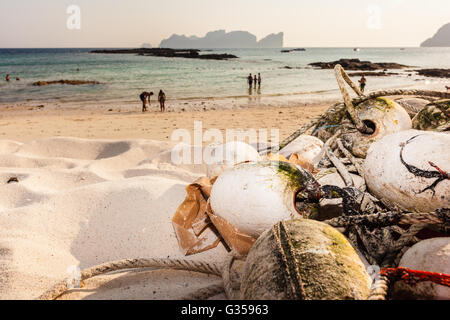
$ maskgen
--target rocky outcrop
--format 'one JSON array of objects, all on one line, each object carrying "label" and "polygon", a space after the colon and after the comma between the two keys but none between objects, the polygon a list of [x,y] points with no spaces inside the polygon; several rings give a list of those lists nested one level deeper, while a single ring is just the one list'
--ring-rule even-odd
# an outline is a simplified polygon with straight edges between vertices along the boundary
[{"label": "rocky outcrop", "polygon": [[391,69],[400,69],[408,67],[408,66],[396,63],[385,62],[379,63],[373,63],[369,61],[361,61],[358,59],[339,59],[341,60],[330,62],[321,62],[309,63],[310,66],[322,69],[333,69],[339,63],[344,69],[349,70],[365,70],[369,71]]},{"label": "rocky outcrop", "polygon": [[283,46],[283,42],[284,34],[285,33],[281,32],[277,34],[271,34],[260,40],[257,44],[259,48],[282,48]]},{"label": "rocky outcrop", "polygon": [[143,56],[171,57],[178,58],[203,59],[212,60],[222,60],[238,58],[237,56],[229,54],[200,54],[200,50],[196,49],[173,49],[155,48],[151,49],[141,48],[136,49],[123,49],[101,50],[94,50],[90,53],[115,54],[135,54]]},{"label": "rocky outcrop", "polygon": [[450,69],[422,69],[420,70],[414,70],[420,75],[428,77],[446,78],[450,78]]},{"label": "rocky outcrop", "polygon": [[297,48],[295,49],[285,49],[280,51],[283,53],[289,53],[295,51],[306,51],[306,49],[304,48]]},{"label": "rocky outcrop", "polygon": [[75,80],[55,80],[53,81],[38,81],[33,83],[33,86],[45,86],[55,84],[59,84],[76,85],[95,84],[100,84],[100,82],[95,81]]},{"label": "rocky outcrop", "polygon": [[421,47],[450,47],[450,23],[448,23],[440,28],[437,32],[433,37],[428,39],[421,44]]},{"label": "rocky outcrop", "polygon": [[228,33],[223,30],[218,30],[216,31],[208,32],[204,37],[177,35],[175,34],[161,42],[159,46],[161,48],[173,48],[178,49],[193,48],[197,49],[212,48],[275,48],[282,47],[284,34],[281,32],[277,34],[271,34],[257,42],[257,36],[245,31],[233,31]]},{"label": "rocky outcrop", "polygon": [[357,76],[359,77],[364,75],[366,77],[380,77],[394,75],[398,75],[398,73],[386,72],[382,71],[380,72],[352,72],[347,74],[350,76]]}]

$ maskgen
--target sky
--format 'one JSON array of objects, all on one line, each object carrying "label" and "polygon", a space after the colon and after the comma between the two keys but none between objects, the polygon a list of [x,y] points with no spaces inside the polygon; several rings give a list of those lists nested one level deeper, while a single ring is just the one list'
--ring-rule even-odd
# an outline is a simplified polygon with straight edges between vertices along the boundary
[{"label": "sky", "polygon": [[[157,47],[161,40],[175,34],[204,36],[206,32],[221,29],[228,31],[244,30],[255,34],[259,39],[271,33],[284,32],[285,47],[400,47],[419,46],[421,42],[434,35],[441,26],[450,22],[450,0],[251,0],[0,0],[0,47],[5,48],[99,47],[138,47],[147,42]],[[74,11],[67,11],[74,4],[79,10],[79,15]]]}]

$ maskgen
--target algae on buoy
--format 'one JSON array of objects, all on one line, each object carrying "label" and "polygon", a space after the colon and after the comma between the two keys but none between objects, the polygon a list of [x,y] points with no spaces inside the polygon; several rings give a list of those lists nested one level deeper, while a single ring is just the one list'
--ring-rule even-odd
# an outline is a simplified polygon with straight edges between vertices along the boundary
[{"label": "algae on buoy", "polygon": [[253,246],[248,255],[242,277],[241,292],[241,299],[258,300],[331,300],[366,299],[370,291],[371,279],[357,253],[346,238],[340,232],[328,225],[317,221],[304,219],[296,219],[278,223],[262,234]]}]

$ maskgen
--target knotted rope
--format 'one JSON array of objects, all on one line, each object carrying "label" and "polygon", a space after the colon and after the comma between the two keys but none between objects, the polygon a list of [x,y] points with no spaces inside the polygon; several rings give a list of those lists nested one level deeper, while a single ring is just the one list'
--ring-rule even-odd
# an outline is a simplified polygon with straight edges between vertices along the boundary
[{"label": "knotted rope", "polygon": [[413,270],[407,268],[401,267],[395,268],[382,268],[379,277],[372,287],[368,300],[385,300],[388,294],[389,288],[391,284],[397,281],[403,281],[408,284],[413,285],[417,283],[426,281],[430,281],[437,284],[446,286],[450,288],[450,275],[442,273],[438,273],[425,271]]},{"label": "knotted rope", "polygon": [[[356,105],[367,100],[385,96],[410,96],[433,97],[441,99],[450,99],[450,92],[446,92],[412,89],[392,89],[388,90],[379,90],[351,100],[351,105]],[[314,118],[308,123],[302,126],[287,138],[285,139],[277,146],[272,147],[268,149],[270,152],[275,153],[279,151],[301,135],[306,133],[310,129],[314,127],[315,131],[322,120],[326,119],[329,115],[341,112],[346,108],[346,104],[338,103],[329,108],[326,112]]]}]

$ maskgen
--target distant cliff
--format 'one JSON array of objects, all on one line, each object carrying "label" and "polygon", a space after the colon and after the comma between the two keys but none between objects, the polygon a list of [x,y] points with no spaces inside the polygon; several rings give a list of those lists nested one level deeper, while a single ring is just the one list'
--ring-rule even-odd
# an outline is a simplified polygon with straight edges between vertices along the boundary
[{"label": "distant cliff", "polygon": [[283,39],[284,35],[283,32],[281,32],[277,34],[274,33],[269,35],[262,39],[258,42],[258,47],[263,48],[282,48],[283,46]]},{"label": "distant cliff", "polygon": [[160,44],[159,48],[172,48],[176,49],[189,48],[201,49],[208,48],[283,48],[283,38],[284,34],[281,32],[277,34],[271,34],[257,42],[257,36],[245,31],[235,31],[227,33],[223,30],[218,30],[216,31],[209,32],[203,37],[192,36],[188,37],[184,35],[173,35],[167,39],[163,40]]},{"label": "distant cliff", "polygon": [[440,28],[437,32],[433,37],[428,39],[421,44],[421,47],[450,47],[450,23],[448,23]]}]

